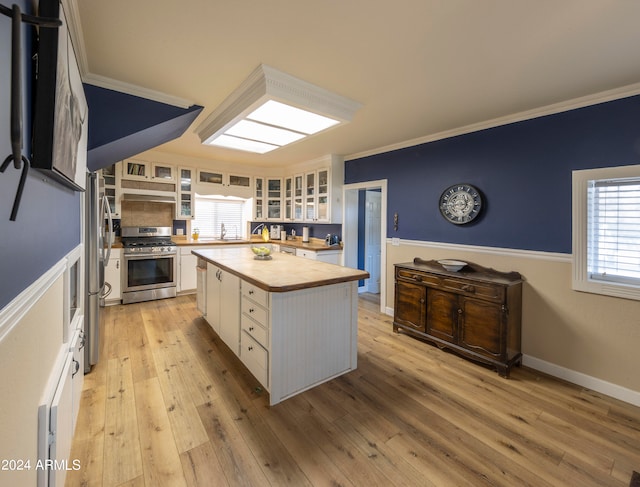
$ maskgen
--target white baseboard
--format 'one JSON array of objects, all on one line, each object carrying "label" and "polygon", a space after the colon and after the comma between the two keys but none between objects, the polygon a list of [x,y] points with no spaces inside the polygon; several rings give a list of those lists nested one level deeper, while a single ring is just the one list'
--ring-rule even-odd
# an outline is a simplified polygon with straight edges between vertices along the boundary
[{"label": "white baseboard", "polygon": [[[576,371],[527,355],[523,355],[523,365],[546,374],[595,391],[631,404],[640,407],[640,392],[635,391]],[[394,308],[386,307],[386,315],[394,317]]]},{"label": "white baseboard", "polygon": [[635,391],[570,369],[527,355],[523,355],[523,365],[547,374],[587,388],[606,395],[640,407],[640,392]]}]

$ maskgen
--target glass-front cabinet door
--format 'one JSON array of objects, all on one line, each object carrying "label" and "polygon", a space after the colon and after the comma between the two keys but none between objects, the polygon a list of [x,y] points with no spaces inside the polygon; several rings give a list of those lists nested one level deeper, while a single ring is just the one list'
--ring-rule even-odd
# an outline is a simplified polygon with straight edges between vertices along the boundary
[{"label": "glass-front cabinet door", "polygon": [[165,182],[175,181],[175,168],[170,165],[158,163],[152,163],[152,179],[159,181],[167,181]]},{"label": "glass-front cabinet door", "polygon": [[285,178],[284,189],[285,214],[285,220],[293,220],[293,210],[292,206],[293,196],[293,189],[292,187],[293,183],[293,179],[294,178],[290,177]]},{"label": "glass-front cabinet door", "polygon": [[193,183],[194,170],[191,168],[179,168],[179,189],[178,193],[179,197],[178,206],[178,213],[177,218],[182,219],[194,218]]},{"label": "glass-front cabinet door", "polygon": [[293,181],[293,219],[296,221],[303,221],[303,203],[304,199],[303,192],[303,175],[299,174],[294,176]]},{"label": "glass-front cabinet door", "polygon": [[282,180],[279,178],[267,178],[267,219],[272,220],[280,220],[282,217],[281,211],[282,203]]},{"label": "glass-front cabinet door", "polygon": [[304,201],[305,210],[304,219],[307,221],[315,221],[316,217],[315,199],[316,189],[315,172],[305,174],[305,203]]},{"label": "glass-front cabinet door", "polygon": [[102,169],[101,168],[101,173],[104,179],[104,185],[105,195],[109,203],[110,210],[113,218],[120,218],[120,201],[119,196],[120,188],[120,184],[118,176],[116,172],[116,165],[113,164]]},{"label": "glass-front cabinet door", "polygon": [[329,221],[329,170],[321,170],[317,172],[317,183],[318,187],[317,192],[317,198],[316,217],[318,221]]},{"label": "glass-front cabinet door", "polygon": [[264,220],[264,178],[257,177],[255,178],[254,207],[254,220]]}]

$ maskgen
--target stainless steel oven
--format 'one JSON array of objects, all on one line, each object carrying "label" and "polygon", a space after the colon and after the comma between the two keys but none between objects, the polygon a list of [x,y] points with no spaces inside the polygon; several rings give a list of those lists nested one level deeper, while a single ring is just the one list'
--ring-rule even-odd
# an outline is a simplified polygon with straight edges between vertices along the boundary
[{"label": "stainless steel oven", "polygon": [[171,227],[122,227],[123,257],[122,280],[122,303],[127,304],[137,302],[174,297],[176,296],[177,260],[177,247],[171,240]]}]

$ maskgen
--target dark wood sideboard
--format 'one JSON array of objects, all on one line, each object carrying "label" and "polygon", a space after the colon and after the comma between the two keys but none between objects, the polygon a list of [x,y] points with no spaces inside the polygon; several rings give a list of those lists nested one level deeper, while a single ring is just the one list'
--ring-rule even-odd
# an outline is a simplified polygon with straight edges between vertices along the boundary
[{"label": "dark wood sideboard", "polygon": [[501,272],[472,263],[468,264],[458,272],[448,271],[437,261],[415,258],[413,262],[395,265],[395,299],[393,329],[396,333],[402,331],[414,337],[429,341],[441,348],[450,350],[469,359],[494,367],[501,376],[508,377],[512,366],[520,364],[522,359],[521,346],[522,276],[516,272]]}]

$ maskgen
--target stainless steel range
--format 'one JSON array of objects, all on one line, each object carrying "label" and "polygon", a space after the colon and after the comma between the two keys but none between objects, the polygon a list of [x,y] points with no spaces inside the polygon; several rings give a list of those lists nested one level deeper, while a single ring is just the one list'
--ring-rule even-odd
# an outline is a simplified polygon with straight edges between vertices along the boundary
[{"label": "stainless steel range", "polygon": [[122,304],[176,297],[177,259],[177,246],[171,239],[171,227],[122,227],[121,234],[124,251],[123,256],[124,264],[122,274]]}]

